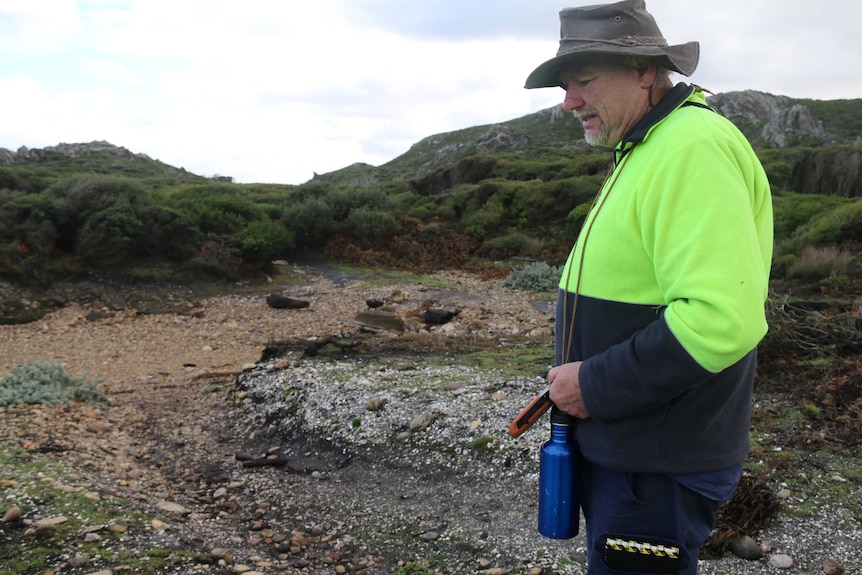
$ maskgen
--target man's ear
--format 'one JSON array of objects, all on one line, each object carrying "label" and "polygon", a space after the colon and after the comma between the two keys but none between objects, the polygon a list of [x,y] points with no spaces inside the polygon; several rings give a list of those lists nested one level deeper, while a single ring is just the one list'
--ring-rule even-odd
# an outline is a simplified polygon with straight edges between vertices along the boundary
[{"label": "man's ear", "polygon": [[654,83],[656,76],[656,65],[646,60],[640,60],[637,65],[636,69],[638,76],[638,78],[642,86],[646,88],[650,87]]}]

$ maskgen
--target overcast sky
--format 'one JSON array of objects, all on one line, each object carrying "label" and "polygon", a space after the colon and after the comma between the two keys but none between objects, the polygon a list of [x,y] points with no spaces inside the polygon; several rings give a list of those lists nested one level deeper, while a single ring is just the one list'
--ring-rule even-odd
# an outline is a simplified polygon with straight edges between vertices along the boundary
[{"label": "overcast sky", "polygon": [[[299,183],[359,161],[378,166],[406,152],[413,143],[434,134],[516,118],[557,104],[564,94],[558,89],[524,90],[526,75],[556,53],[559,37],[559,8],[595,2],[552,0],[0,0],[0,147],[12,150],[103,140],[204,176],[231,176],[238,182]],[[647,5],[671,45],[697,39],[701,44],[701,62],[691,80],[715,92],[750,89],[799,98],[837,99],[862,97],[862,3],[857,0],[647,0]]]}]

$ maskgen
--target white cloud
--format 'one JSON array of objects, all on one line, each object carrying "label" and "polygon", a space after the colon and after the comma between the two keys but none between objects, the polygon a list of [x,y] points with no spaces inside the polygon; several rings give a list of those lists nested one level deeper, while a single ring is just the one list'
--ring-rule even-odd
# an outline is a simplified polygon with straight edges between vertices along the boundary
[{"label": "white cloud", "polygon": [[21,2],[17,0],[0,0],[0,48],[4,53],[9,52],[43,53],[52,51],[69,39],[77,37],[84,28],[78,16],[78,9],[74,0],[37,0],[29,2]]},{"label": "white cloud", "polygon": [[[393,0],[317,0],[313,2],[197,0],[35,0],[31,2],[0,0],[0,106],[13,113],[0,126],[0,146],[10,148],[103,139],[204,175],[230,175],[241,181],[297,183],[356,162],[379,164],[389,161],[426,136],[466,127],[503,121],[555,105],[563,94],[557,90],[523,90],[523,82],[533,68],[555,54],[558,37],[558,2],[419,0],[407,4]],[[733,0],[695,7],[689,0],[648,0],[648,5],[671,44],[699,39],[702,46],[702,62],[693,80],[715,91],[756,89],[793,97],[862,97],[862,83],[851,64],[860,58],[855,40],[862,32],[862,5],[848,0],[821,0],[815,11],[799,0]]]}]

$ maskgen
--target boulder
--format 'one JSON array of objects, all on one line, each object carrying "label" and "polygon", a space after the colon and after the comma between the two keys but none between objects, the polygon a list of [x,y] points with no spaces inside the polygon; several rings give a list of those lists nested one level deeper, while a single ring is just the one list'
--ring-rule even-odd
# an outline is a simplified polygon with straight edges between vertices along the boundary
[{"label": "boulder", "polygon": [[397,333],[403,333],[405,329],[405,323],[403,319],[396,314],[389,311],[383,311],[379,308],[359,312],[355,317],[355,321],[363,328],[373,330],[391,331]]}]

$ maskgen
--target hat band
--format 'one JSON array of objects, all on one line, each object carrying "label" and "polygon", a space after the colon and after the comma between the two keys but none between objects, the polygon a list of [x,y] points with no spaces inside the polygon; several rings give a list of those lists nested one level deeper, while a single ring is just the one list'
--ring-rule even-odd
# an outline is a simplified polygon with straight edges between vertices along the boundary
[{"label": "hat band", "polygon": [[668,46],[667,42],[663,37],[645,36],[628,36],[614,40],[609,40],[590,38],[562,37],[559,43],[576,41],[577,42],[584,42],[598,44],[606,44],[629,47],[638,46]]}]

